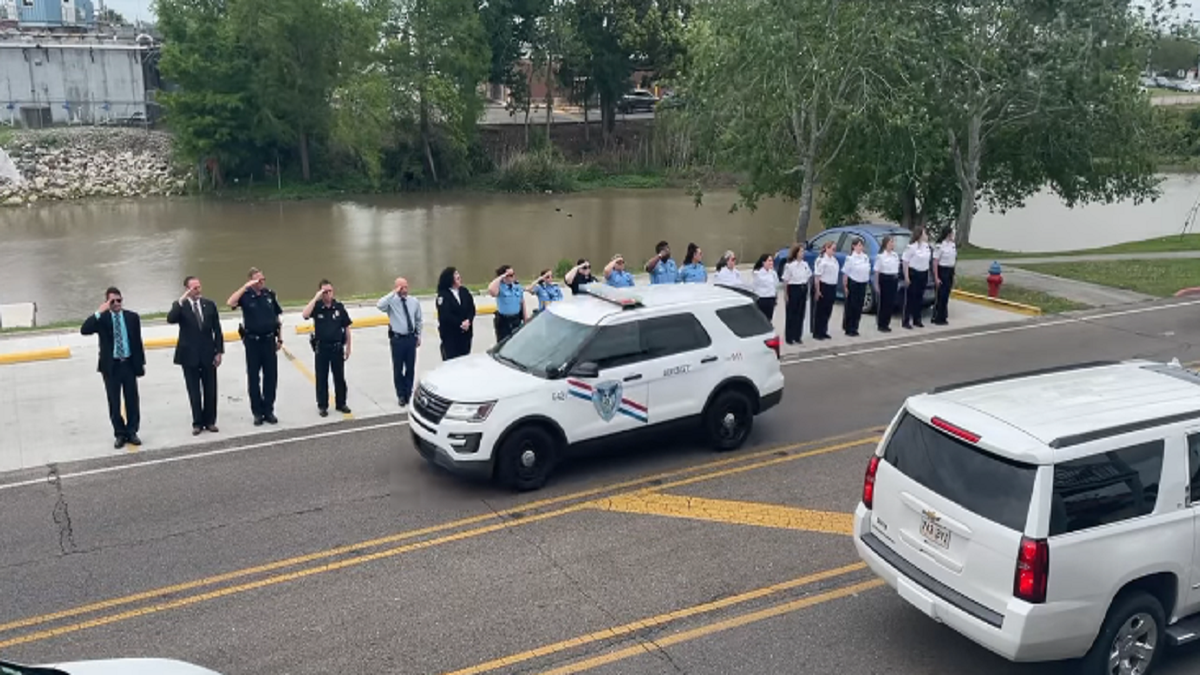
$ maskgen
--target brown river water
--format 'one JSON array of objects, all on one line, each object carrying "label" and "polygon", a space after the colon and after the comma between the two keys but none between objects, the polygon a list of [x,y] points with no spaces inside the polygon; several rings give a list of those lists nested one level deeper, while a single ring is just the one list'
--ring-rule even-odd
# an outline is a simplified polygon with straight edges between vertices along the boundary
[{"label": "brown river water", "polygon": [[[387,293],[396,275],[407,277],[415,290],[432,288],[442,268],[454,264],[471,285],[489,282],[497,265],[512,264],[524,281],[563,258],[588,257],[600,267],[616,252],[627,256],[636,268],[652,255],[655,242],[667,239],[679,259],[690,240],[702,247],[706,264],[714,264],[725,249],[735,250],[744,263],[791,242],[797,205],[779,200],[764,201],[756,212],[728,212],[737,195],[731,191],[708,192],[700,208],[680,189],[610,190],[564,195],[518,195],[457,192],[356,198],[344,201],[241,203],[185,199],[40,204],[32,207],[0,210],[0,303],[37,302],[39,325],[84,316],[97,306],[107,285],[120,286],[130,308],[146,312],[164,311],[180,293],[184,275],[200,276],[207,296],[222,302],[244,279],[249,266],[261,267],[282,300],[308,300],[323,276],[333,281],[342,296]],[[1019,251],[1065,251],[1180,233],[1200,192],[1197,176],[1166,176],[1159,201],[1137,205],[1127,202],[1067,209],[1050,193],[1037,194],[1022,208],[1002,215],[983,211],[976,218],[972,240],[979,246]],[[823,228],[818,213],[809,232]]]}]

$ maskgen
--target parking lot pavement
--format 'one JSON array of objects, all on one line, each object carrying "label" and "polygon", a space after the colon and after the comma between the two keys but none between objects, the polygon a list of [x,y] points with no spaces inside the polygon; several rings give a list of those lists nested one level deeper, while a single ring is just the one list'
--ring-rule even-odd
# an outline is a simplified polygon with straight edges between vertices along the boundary
[{"label": "parking lot pavement", "polygon": [[[123,656],[178,657],[228,674],[363,672],[450,673],[825,673],[960,673],[1035,675],[1064,672],[1055,666],[1017,666],[1003,662],[910,609],[859,565],[847,533],[847,515],[858,501],[864,467],[881,430],[906,395],[941,384],[1087,360],[1138,357],[1199,361],[1200,327],[1193,318],[1197,302],[1180,302],[1010,326],[846,351],[785,366],[789,386],[782,405],[759,419],[749,448],[716,456],[686,436],[609,448],[604,456],[568,463],[545,490],[525,496],[451,478],[424,465],[405,439],[402,419],[329,438],[310,433],[217,456],[194,456],[169,463],[138,463],[16,487],[0,479],[0,598],[0,655],[27,663]],[[1174,653],[1162,673],[1180,675],[1200,669],[1200,652]]]}]

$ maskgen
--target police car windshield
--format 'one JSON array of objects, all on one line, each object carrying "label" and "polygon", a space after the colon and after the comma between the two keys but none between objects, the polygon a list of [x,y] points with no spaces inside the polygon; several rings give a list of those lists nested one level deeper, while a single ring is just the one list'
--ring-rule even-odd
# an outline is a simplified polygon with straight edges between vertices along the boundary
[{"label": "police car windshield", "polygon": [[568,320],[550,312],[543,312],[526,324],[493,352],[493,356],[500,362],[518,367],[540,377],[548,377],[548,373],[561,368],[574,356],[593,331],[595,327]]}]

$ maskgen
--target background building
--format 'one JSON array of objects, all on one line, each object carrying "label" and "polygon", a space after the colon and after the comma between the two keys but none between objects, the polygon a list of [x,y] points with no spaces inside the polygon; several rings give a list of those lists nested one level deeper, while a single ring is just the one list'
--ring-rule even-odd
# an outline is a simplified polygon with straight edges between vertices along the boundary
[{"label": "background building", "polygon": [[48,29],[85,30],[95,24],[95,12],[92,0],[13,0],[12,4],[16,5],[18,24],[22,30],[43,28]]},{"label": "background building", "polygon": [[157,65],[159,50],[149,39],[117,41],[111,36],[102,39],[96,35],[24,34],[0,37],[0,125],[40,128],[54,125],[89,124],[152,124],[158,116],[155,96],[160,86]]}]

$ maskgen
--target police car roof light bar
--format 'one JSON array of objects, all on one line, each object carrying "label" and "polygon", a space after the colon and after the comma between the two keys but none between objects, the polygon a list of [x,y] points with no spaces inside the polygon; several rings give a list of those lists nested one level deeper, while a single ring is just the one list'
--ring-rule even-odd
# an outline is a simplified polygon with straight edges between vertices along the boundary
[{"label": "police car roof light bar", "polygon": [[619,306],[623,309],[631,309],[644,306],[639,298],[623,293],[620,289],[616,289],[595,283],[580,286],[581,291],[596,298]]}]

